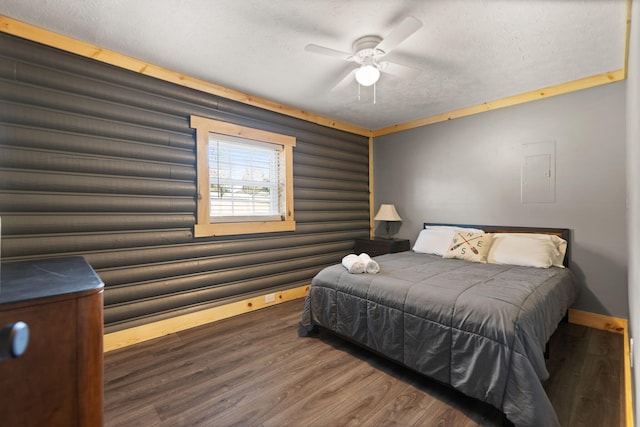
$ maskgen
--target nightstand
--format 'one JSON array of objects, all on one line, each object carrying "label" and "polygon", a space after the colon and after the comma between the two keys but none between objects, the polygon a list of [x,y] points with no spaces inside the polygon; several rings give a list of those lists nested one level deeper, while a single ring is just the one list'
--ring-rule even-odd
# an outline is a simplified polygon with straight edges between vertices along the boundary
[{"label": "nightstand", "polygon": [[410,250],[410,244],[409,240],[376,238],[372,239],[355,239],[354,254],[366,253],[372,257],[385,254],[401,252]]}]

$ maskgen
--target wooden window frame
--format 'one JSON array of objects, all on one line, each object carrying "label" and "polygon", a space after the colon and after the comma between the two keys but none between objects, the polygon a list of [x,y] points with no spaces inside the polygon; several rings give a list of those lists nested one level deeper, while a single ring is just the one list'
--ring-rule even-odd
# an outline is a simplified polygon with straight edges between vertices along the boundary
[{"label": "wooden window frame", "polygon": [[[293,185],[293,147],[297,146],[295,137],[247,127],[207,118],[191,115],[190,120],[190,126],[196,130],[197,207],[196,223],[194,227],[194,237],[204,237],[261,233],[295,231]],[[244,139],[281,145],[283,150],[285,170],[285,216],[279,220],[224,222],[214,223],[210,222],[210,202],[208,154],[209,133],[222,134]]]}]

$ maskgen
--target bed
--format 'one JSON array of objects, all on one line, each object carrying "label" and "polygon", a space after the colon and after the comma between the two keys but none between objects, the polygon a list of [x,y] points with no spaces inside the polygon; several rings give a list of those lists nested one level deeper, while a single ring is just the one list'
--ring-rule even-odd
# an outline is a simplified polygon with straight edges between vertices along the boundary
[{"label": "bed", "polygon": [[[378,274],[350,274],[342,263],[325,268],[314,277],[304,305],[299,335],[312,335],[321,327],[366,347],[398,363],[498,408],[515,426],[559,426],[559,421],[541,383],[549,377],[545,362],[545,345],[577,297],[575,278],[569,269],[569,229],[429,224],[425,223],[412,251],[384,255],[372,258],[379,266]],[[446,253],[456,245],[450,242],[442,249],[442,242],[430,240],[431,247],[419,244],[423,235],[438,236],[437,231],[442,231],[440,241],[447,236],[482,234],[491,240],[484,252],[484,261],[450,258]],[[560,248],[546,266],[530,266],[529,255],[520,253],[524,247],[538,250],[536,238],[553,241],[540,246]],[[457,240],[469,249],[484,249],[477,244],[481,238]]]}]

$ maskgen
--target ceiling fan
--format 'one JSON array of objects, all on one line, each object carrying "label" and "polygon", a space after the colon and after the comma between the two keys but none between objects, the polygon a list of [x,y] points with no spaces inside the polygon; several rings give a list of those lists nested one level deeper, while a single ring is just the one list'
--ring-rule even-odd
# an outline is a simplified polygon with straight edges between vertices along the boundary
[{"label": "ceiling fan", "polygon": [[306,51],[339,58],[346,61],[355,63],[359,66],[352,69],[332,90],[338,89],[352,82],[354,77],[361,86],[369,86],[374,84],[378,81],[381,72],[404,78],[415,78],[421,71],[420,69],[387,61],[380,61],[383,57],[418,30],[422,26],[422,22],[416,18],[411,16],[406,18],[384,38],[373,35],[367,35],[356,40],[353,44],[353,53],[345,52],[313,44],[309,44],[304,47]]}]

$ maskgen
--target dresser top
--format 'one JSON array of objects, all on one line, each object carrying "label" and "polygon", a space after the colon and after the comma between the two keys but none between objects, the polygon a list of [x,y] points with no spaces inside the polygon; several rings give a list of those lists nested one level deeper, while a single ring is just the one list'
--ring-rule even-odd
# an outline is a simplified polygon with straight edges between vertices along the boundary
[{"label": "dresser top", "polygon": [[104,286],[102,281],[84,258],[79,257],[70,257],[11,262],[5,262],[0,265],[0,305],[69,294],[89,293],[101,290]]}]

